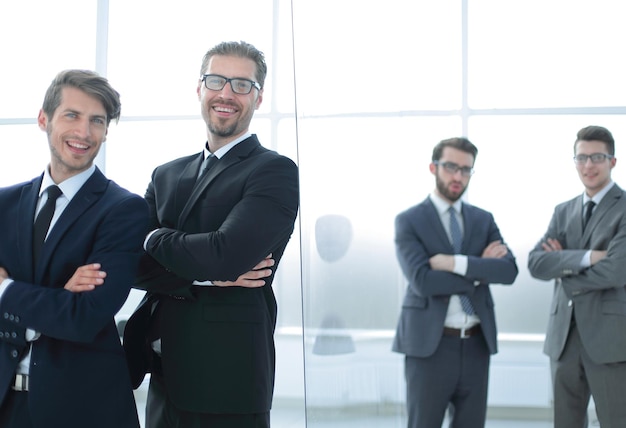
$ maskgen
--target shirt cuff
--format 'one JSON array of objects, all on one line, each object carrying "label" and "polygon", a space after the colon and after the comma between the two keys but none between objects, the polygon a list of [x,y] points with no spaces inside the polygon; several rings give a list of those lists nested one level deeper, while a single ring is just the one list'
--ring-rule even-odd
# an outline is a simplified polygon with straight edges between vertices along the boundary
[{"label": "shirt cuff", "polygon": [[580,263],[582,270],[591,266],[591,250],[588,250],[584,255]]},{"label": "shirt cuff", "polygon": [[144,250],[148,251],[147,250],[147,245],[149,240],[154,233],[160,229],[156,229],[148,233],[144,241],[143,246]]},{"label": "shirt cuff", "polygon": [[468,257],[466,255],[456,254],[454,256],[454,266],[453,273],[457,274],[461,276],[465,276],[467,272],[468,261]]},{"label": "shirt cuff", "polygon": [[10,284],[14,282],[13,281],[11,278],[7,278],[0,283],[0,298],[1,300],[2,296]]},{"label": "shirt cuff", "polygon": [[25,338],[27,342],[31,342],[37,340],[41,335],[41,333],[36,331],[29,328],[27,328],[25,334]]}]

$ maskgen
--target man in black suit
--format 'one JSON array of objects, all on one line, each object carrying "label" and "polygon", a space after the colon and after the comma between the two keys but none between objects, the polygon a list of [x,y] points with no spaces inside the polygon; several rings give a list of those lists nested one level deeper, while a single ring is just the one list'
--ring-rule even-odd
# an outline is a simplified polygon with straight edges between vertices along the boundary
[{"label": "man in black suit", "polygon": [[90,71],[69,70],[58,74],[48,89],[38,119],[39,128],[47,133],[51,157],[50,163],[42,175],[28,182],[0,189],[0,426],[4,428],[84,428],[139,428],[139,422],[126,363],[114,317],[126,300],[136,273],[143,239],[147,230],[148,209],[144,200],[108,180],[92,162],[106,138],[110,120],[118,120],[120,112],[119,95],[105,79]]},{"label": "man in black suit", "polygon": [[278,307],[272,289],[273,272],[262,287],[220,287],[216,281],[235,281],[245,272],[268,265],[258,261],[271,254],[277,266],[293,231],[299,196],[297,167],[291,160],[261,146],[256,136],[248,131],[253,114],[263,100],[263,86],[267,70],[263,54],[246,42],[224,42],[205,53],[196,90],[207,129],[207,141],[202,152],[172,161],[155,169],[146,194],[151,216],[151,230],[145,242],[145,253],[136,287],[148,290],[146,297],[126,325],[124,341],[134,385],[139,386],[146,370],[152,371],[146,409],[146,427],[269,427],[275,368],[274,332]]}]

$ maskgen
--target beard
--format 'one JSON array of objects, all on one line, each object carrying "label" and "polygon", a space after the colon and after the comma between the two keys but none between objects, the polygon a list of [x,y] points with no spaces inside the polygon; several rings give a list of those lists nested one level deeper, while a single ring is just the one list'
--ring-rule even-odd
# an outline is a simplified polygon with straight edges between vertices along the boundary
[{"label": "beard", "polygon": [[466,189],[464,186],[461,191],[457,193],[453,192],[449,190],[446,183],[437,175],[436,178],[436,187],[439,193],[448,200],[452,202],[456,202],[464,193]]},{"label": "beard", "polygon": [[236,134],[237,127],[237,122],[229,126],[220,127],[211,121],[209,121],[208,125],[208,129],[211,134],[224,138],[225,137],[230,137]]}]

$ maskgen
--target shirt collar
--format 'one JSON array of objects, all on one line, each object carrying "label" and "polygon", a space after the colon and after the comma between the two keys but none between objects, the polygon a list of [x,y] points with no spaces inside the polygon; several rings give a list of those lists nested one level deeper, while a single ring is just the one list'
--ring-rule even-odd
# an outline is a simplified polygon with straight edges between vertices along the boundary
[{"label": "shirt collar", "polygon": [[586,192],[583,192],[583,207],[588,202],[591,200],[597,205],[600,203],[603,198],[609,191],[613,186],[615,183],[611,180],[607,185],[592,197],[589,197]]},{"label": "shirt collar", "polygon": [[446,213],[448,209],[452,206],[456,212],[460,214],[462,207],[462,202],[460,198],[452,204],[445,200],[434,191],[430,195],[430,199],[440,215]]},{"label": "shirt collar", "polygon": [[39,190],[39,196],[41,197],[42,193],[51,185],[57,185],[61,190],[64,196],[70,201],[95,171],[96,167],[95,165],[91,165],[88,169],[67,179],[60,183],[55,183],[49,172],[49,166],[46,167],[40,189]]},{"label": "shirt collar", "polygon": [[[248,132],[232,141],[224,146],[219,148],[213,155],[220,159],[231,149],[237,144],[250,137],[251,133]],[[208,142],[206,142],[204,149],[204,158],[208,157],[212,153],[208,149]]]}]

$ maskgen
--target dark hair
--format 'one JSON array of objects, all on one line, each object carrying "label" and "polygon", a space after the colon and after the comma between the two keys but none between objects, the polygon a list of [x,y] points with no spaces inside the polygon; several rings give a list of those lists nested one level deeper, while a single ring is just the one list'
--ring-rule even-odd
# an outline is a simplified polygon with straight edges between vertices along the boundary
[{"label": "dark hair", "polygon": [[255,79],[263,89],[267,71],[267,66],[265,61],[264,54],[252,45],[243,41],[238,42],[233,41],[229,42],[223,42],[212,48],[204,55],[200,72],[202,76],[208,67],[210,59],[215,55],[234,56],[251,59],[256,65],[256,72]]},{"label": "dark hair", "polygon": [[478,150],[476,146],[470,142],[467,138],[463,137],[456,137],[447,139],[441,141],[434,147],[432,157],[432,162],[437,161],[442,157],[443,151],[445,147],[449,147],[457,149],[467,153],[471,154],[475,161],[477,154]]},{"label": "dark hair", "polygon": [[54,113],[62,101],[62,89],[66,87],[76,88],[101,101],[106,111],[107,126],[111,120],[119,120],[121,109],[121,105],[119,93],[111,87],[107,79],[92,71],[86,70],[63,70],[53,80],[47,90],[44,99],[42,108],[44,112],[49,118],[53,117]]},{"label": "dark hair", "polygon": [[577,134],[577,138],[574,144],[574,152],[576,152],[576,146],[579,141],[600,141],[605,143],[609,155],[615,155],[615,144],[614,139],[610,131],[604,127],[591,125],[593,126],[588,126],[579,130]]}]

